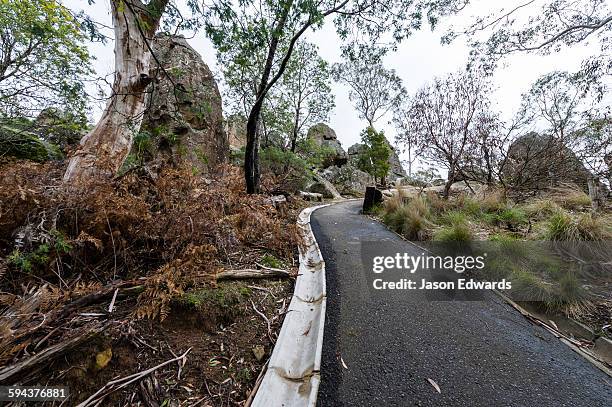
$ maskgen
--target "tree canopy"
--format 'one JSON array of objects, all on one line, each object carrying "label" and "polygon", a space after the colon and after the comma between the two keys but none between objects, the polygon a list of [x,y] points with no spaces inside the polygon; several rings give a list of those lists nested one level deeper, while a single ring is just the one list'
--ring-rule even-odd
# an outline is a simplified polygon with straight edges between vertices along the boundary
[{"label": "tree canopy", "polygon": [[80,23],[68,9],[55,0],[0,0],[0,114],[7,116],[21,116],[32,117],[46,107],[57,107],[83,114],[87,102],[83,84],[91,72],[90,61],[91,57],[84,43],[86,38]]},{"label": "tree canopy", "polygon": [[337,81],[347,84],[350,88],[349,97],[360,117],[366,120],[371,127],[390,110],[399,106],[406,93],[401,80],[397,75],[394,70],[385,68],[382,60],[386,49],[373,46],[360,46],[355,53],[347,53],[347,61],[334,65],[334,76]]},{"label": "tree canopy", "polygon": [[361,132],[361,138],[364,148],[360,155],[359,168],[368,173],[378,180],[384,185],[386,184],[385,180],[390,168],[389,158],[391,154],[391,149],[385,137],[384,132],[380,131],[376,131],[373,127],[369,126]]}]

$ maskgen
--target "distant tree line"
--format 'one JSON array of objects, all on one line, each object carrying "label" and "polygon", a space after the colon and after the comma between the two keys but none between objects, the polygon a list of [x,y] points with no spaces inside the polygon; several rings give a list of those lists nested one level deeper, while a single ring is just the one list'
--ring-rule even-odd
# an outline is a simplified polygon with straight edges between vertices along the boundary
[{"label": "distant tree line", "polygon": [[[460,36],[467,38],[474,49],[468,70],[432,81],[409,98],[397,75],[383,66],[384,53],[426,23],[435,26],[441,17],[464,10],[469,0],[330,0],[320,1],[300,0],[227,2],[213,0],[204,6],[197,0],[109,0],[113,25],[105,28],[85,13],[74,13],[55,0],[1,0],[0,118],[34,117],[34,111],[56,106],[83,117],[90,97],[85,94],[83,84],[92,74],[86,40],[105,40],[110,27],[115,46],[115,71],[105,111],[72,155],[64,179],[73,186],[90,179],[110,178],[116,174],[129,152],[142,121],[147,88],[154,75],[164,71],[150,44],[157,31],[205,33],[215,46],[232,113],[242,113],[246,119],[245,180],[248,194],[260,191],[260,145],[276,134],[284,137],[284,148],[295,152],[311,123],[326,120],[335,103],[329,89],[332,78],[348,85],[351,102],[371,129],[364,133],[377,144],[376,122],[391,111],[411,164],[417,156],[448,169],[447,193],[453,181],[461,179],[508,183],[503,170],[512,161],[507,148],[515,140],[543,123],[552,148],[571,150],[597,179],[610,178],[610,113],[605,100],[612,65],[608,47],[612,25],[612,13],[604,0],[578,0],[532,1],[476,19],[469,26],[451,31],[443,40],[448,43]],[[602,45],[601,54],[587,59],[576,73],[553,72],[543,77],[525,94],[521,108],[512,122],[503,124],[490,101],[491,85],[487,78],[507,54],[521,52],[550,53],[585,42],[596,37]],[[326,21],[333,22],[343,45],[344,62],[331,66],[320,57],[317,48],[305,40],[305,33],[321,28]]]}]

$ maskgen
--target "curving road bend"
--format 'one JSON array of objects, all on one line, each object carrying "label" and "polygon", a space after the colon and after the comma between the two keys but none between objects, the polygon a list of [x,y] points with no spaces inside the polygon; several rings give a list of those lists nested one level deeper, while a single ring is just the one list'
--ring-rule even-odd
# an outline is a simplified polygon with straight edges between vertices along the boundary
[{"label": "curving road bend", "polygon": [[[417,291],[386,291],[380,294],[371,289],[371,270],[365,270],[361,249],[370,242],[382,242],[388,250],[420,254],[421,250],[400,238],[380,224],[360,214],[361,201],[349,201],[317,210],[312,216],[311,224],[326,262],[327,294],[327,309],[318,406],[325,407],[356,406],[586,406],[591,407],[612,405],[612,379],[573,351],[544,329],[532,324],[494,294],[488,293],[479,301],[442,301]],[[432,380],[441,388],[439,394],[428,379]]]}]

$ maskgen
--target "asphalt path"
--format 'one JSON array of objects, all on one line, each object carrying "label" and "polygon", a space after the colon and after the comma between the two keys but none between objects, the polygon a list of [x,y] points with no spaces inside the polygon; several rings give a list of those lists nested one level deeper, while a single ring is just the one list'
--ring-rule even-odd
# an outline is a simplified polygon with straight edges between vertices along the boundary
[{"label": "asphalt path", "polygon": [[[590,406],[612,406],[612,379],[569,348],[546,330],[531,323],[495,294],[487,291],[478,301],[469,301],[419,290],[374,290],[371,264],[366,264],[372,248],[417,255],[422,252],[420,248],[403,240],[380,224],[360,214],[361,201],[349,201],[317,210],[312,215],[312,227],[326,262],[327,306],[318,407],[359,406]],[[440,388],[440,394],[428,379],[434,381]]]}]

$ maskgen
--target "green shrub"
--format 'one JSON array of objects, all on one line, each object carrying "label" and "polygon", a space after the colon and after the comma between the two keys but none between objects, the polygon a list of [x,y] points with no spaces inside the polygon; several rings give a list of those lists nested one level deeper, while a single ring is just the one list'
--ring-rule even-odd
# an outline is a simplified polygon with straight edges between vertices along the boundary
[{"label": "green shrub", "polygon": [[33,272],[36,267],[43,267],[47,265],[49,260],[50,247],[46,244],[41,244],[33,251],[28,253],[22,252],[18,249],[15,249],[8,258],[8,263],[24,272],[29,273]]},{"label": "green shrub", "polygon": [[320,146],[312,138],[305,138],[298,141],[296,149],[299,158],[303,159],[305,162],[307,167],[323,167],[332,164],[333,158],[336,157],[337,153],[333,148],[326,146]]},{"label": "green shrub", "polygon": [[276,176],[283,179],[282,188],[292,191],[302,190],[312,177],[312,174],[307,161],[298,155],[288,150],[272,146],[260,150],[259,157],[262,172],[269,172]]}]

